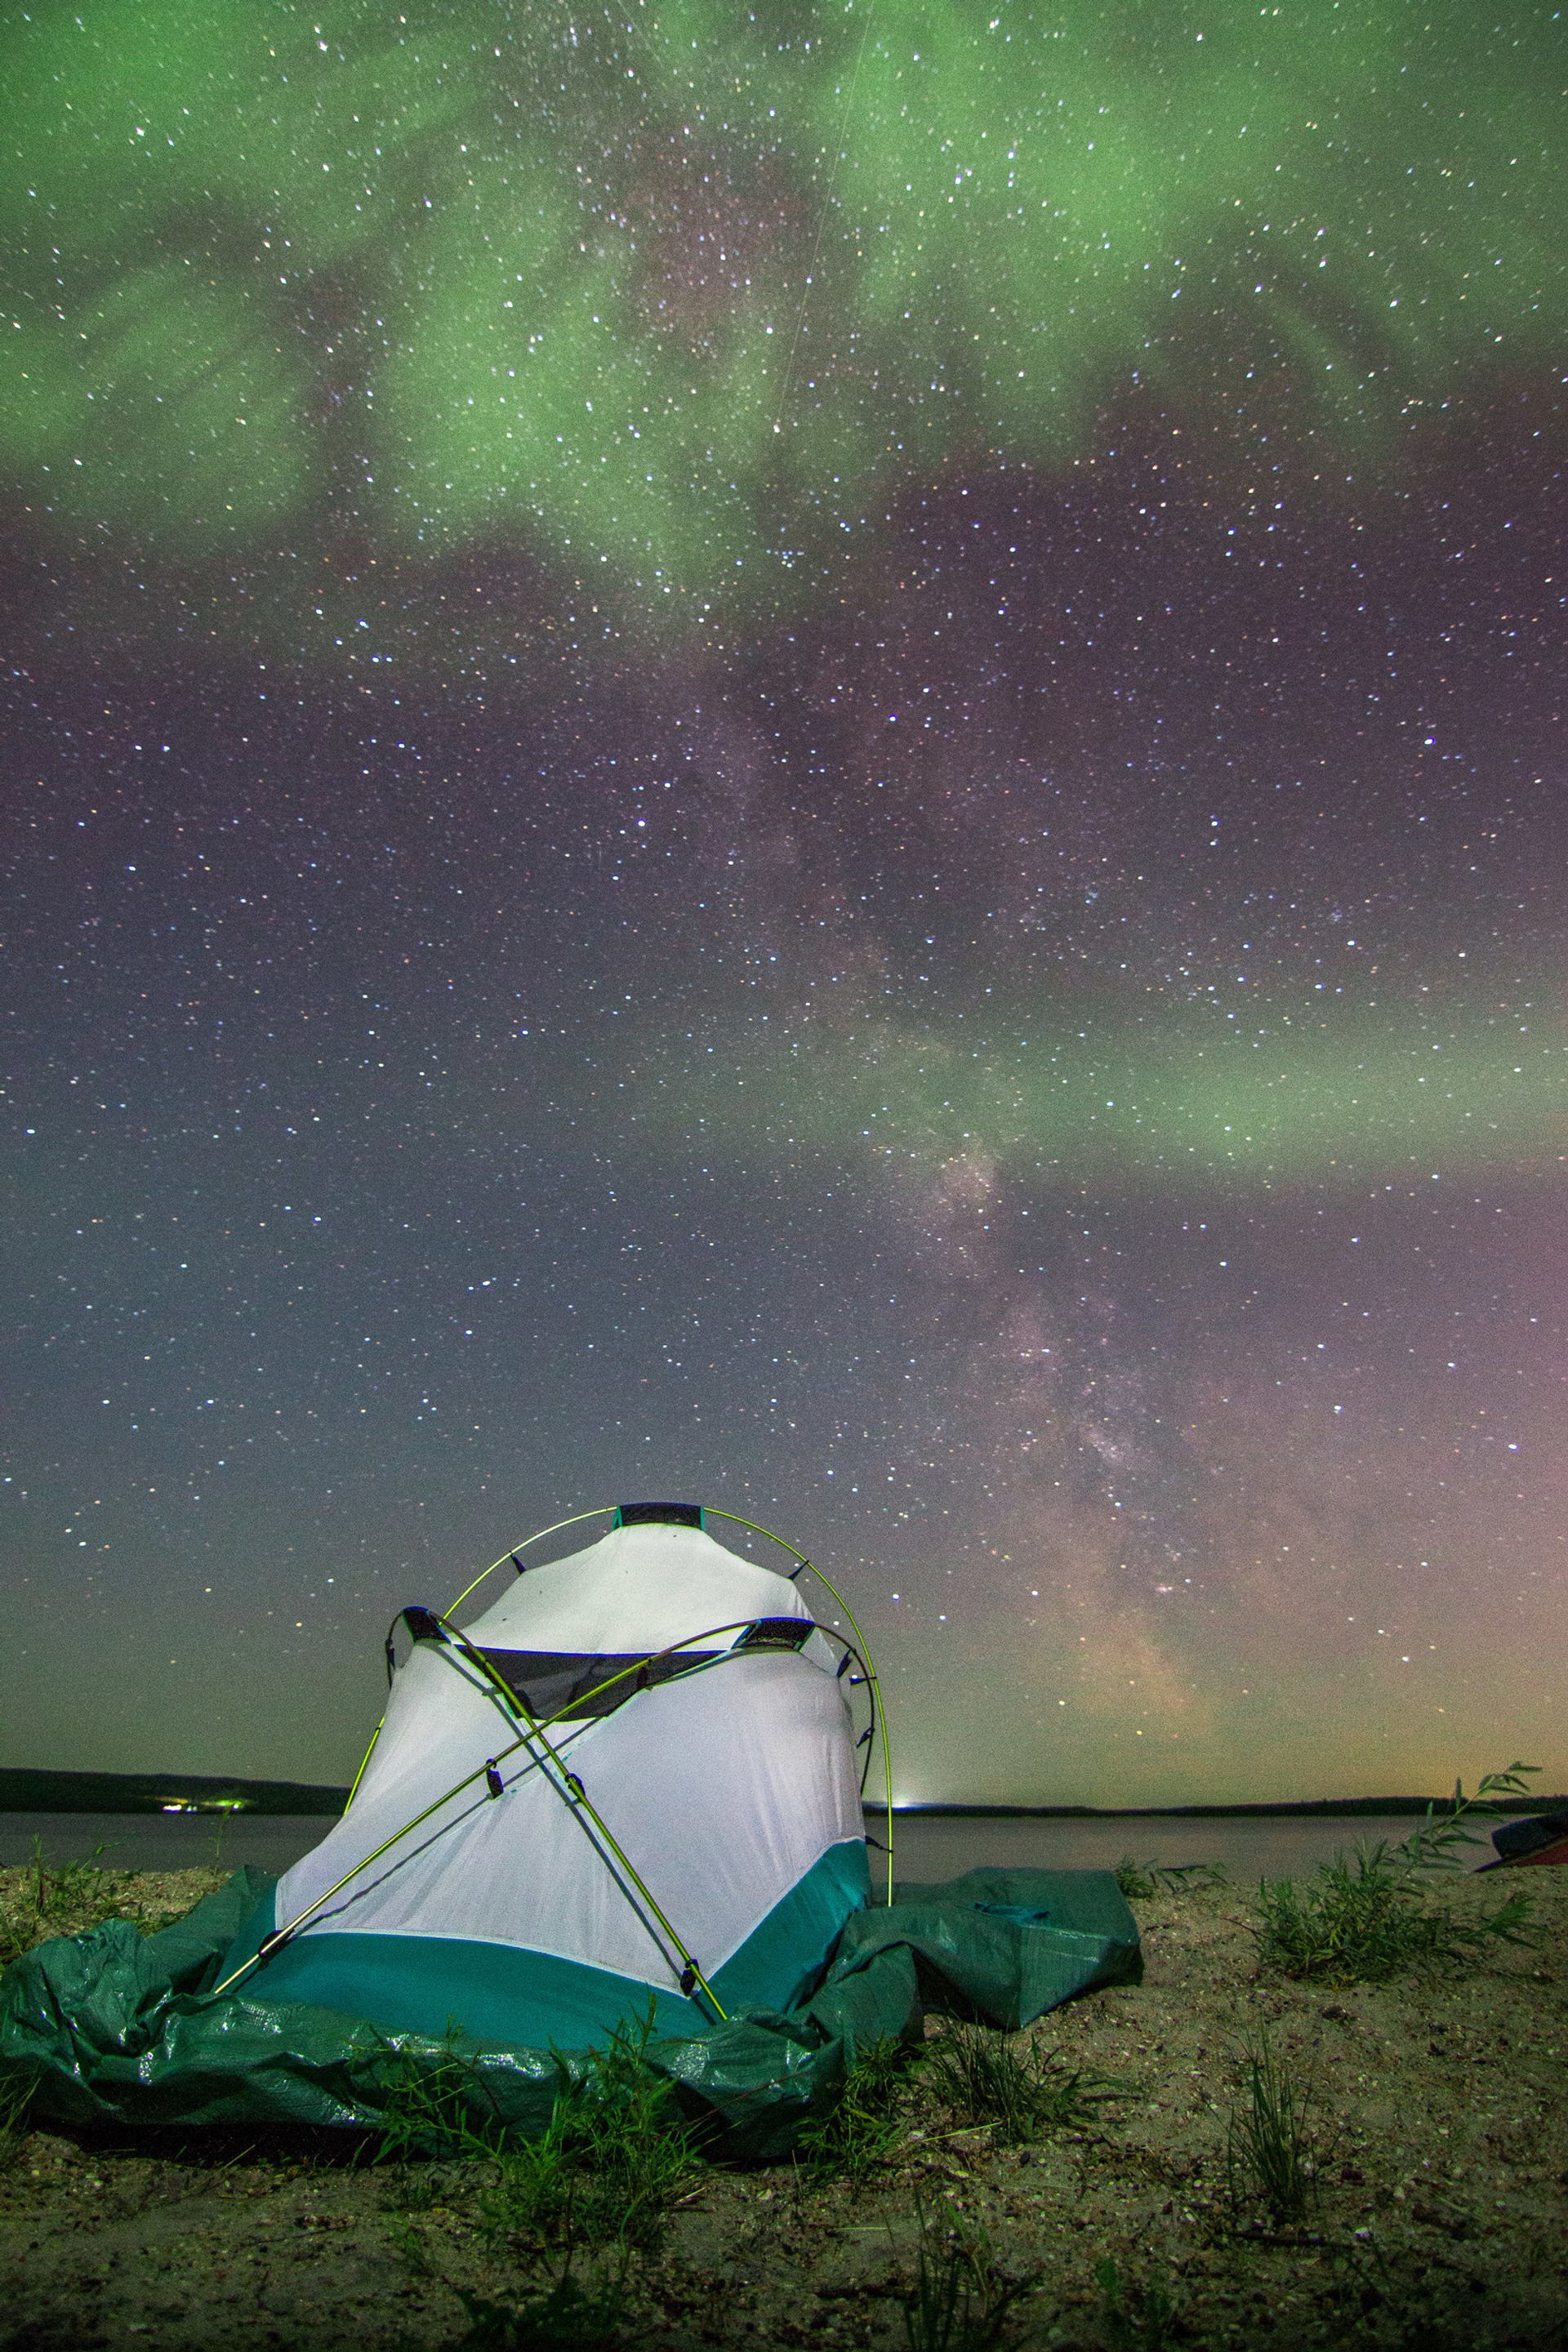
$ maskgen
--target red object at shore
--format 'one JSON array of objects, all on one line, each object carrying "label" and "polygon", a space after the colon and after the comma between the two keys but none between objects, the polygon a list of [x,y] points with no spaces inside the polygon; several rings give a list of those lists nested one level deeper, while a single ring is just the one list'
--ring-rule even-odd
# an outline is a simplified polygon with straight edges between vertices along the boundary
[{"label": "red object at shore", "polygon": [[1568,1835],[1563,1835],[1549,1844],[1525,1854],[1510,1858],[1512,1866],[1530,1866],[1546,1864],[1568,1865]]},{"label": "red object at shore", "polygon": [[1568,1864],[1568,1811],[1555,1806],[1550,1813],[1504,1822],[1492,1832],[1492,1843],[1499,1859],[1488,1867],[1542,1864]]}]

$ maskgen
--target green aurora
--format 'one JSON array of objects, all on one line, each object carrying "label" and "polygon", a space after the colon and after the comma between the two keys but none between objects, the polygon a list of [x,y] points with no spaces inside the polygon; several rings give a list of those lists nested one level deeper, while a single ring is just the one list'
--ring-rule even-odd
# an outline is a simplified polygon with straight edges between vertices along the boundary
[{"label": "green aurora", "polygon": [[[690,629],[790,612],[904,488],[959,457],[1058,469],[1092,455],[1107,407],[1139,385],[1209,432],[1236,463],[1334,480],[1559,351],[1568,314],[1568,253],[1553,231],[1561,27],[1546,9],[1515,10],[1489,30],[1463,5],[1070,5],[1050,10],[894,0],[802,12],[688,0],[602,10],[468,5],[205,7],[87,0],[9,18],[3,218],[12,354],[0,396],[0,461],[47,536],[108,532],[169,563],[276,564],[279,549],[355,543],[416,567],[472,544],[516,549],[643,625]],[[394,621],[311,586],[323,628],[370,656]]]},{"label": "green aurora", "polygon": [[1331,1193],[1405,1179],[1425,1187],[1484,1169],[1560,1183],[1568,1157],[1568,1030],[1538,1004],[1517,1013],[1431,1017],[1393,1008],[1327,1018],[1302,1012],[1222,1035],[1223,1014],[1130,1016],[1110,1006],[1065,1024],[1045,1003],[1001,1042],[991,1014],[984,1044],[952,1022],[922,1031],[891,1019],[837,1035],[820,1023],[764,1045],[754,1028],[696,1056],[633,1063],[617,1095],[649,1141],[700,1139],[704,1155],[777,1167],[823,1153],[843,1166],[872,1156],[934,1167],[963,1159],[1036,1186],[1151,1192],[1307,1187]]}]

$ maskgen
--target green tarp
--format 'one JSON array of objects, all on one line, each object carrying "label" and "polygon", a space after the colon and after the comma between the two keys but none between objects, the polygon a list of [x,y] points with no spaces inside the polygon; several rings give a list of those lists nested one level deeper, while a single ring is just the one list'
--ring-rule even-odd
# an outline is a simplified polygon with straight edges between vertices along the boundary
[{"label": "green tarp", "polygon": [[[248,1868],[174,1925],[147,1937],[121,1920],[43,1944],[14,1964],[0,1981],[0,2091],[31,2085],[35,2115],[62,2121],[172,2126],[285,2123],[370,2129],[415,2074],[451,2073],[455,2057],[479,2122],[534,2137],[547,2126],[564,2065],[577,2076],[592,2071],[588,2056],[469,2041],[455,2024],[444,2041],[388,2030],[329,2009],[267,1999],[264,1968],[229,1994],[211,1995],[220,1961],[270,1882]],[[717,2127],[716,2150],[738,2158],[770,2161],[787,2155],[805,2122],[829,2110],[858,2050],[886,2038],[917,2039],[926,2008],[947,2009],[1013,2031],[1074,1995],[1141,1975],[1139,1933],[1111,1873],[978,1869],[943,1885],[900,1885],[894,1905],[858,1912],[847,1924],[817,1993],[788,2015],[754,2010],[694,2040],[650,2040],[647,2063],[676,2085],[683,2108]]]}]

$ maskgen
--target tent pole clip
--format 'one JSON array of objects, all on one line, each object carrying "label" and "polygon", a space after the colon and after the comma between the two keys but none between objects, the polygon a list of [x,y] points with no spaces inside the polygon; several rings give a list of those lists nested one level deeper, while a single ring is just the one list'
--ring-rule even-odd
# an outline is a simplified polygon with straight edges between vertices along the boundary
[{"label": "tent pole clip", "polygon": [[696,1987],[698,1980],[697,1971],[694,1965],[689,1963],[682,1971],[679,1979],[679,1989],[683,1996],[689,1998]]},{"label": "tent pole clip", "polygon": [[585,1791],[580,1779],[575,1773],[566,1772],[563,1777],[568,1787],[573,1790],[579,1801],[585,1801]]},{"label": "tent pole clip", "polygon": [[486,1760],[485,1771],[488,1789],[491,1799],[499,1798],[503,1794],[504,1783],[496,1759],[492,1758]]}]

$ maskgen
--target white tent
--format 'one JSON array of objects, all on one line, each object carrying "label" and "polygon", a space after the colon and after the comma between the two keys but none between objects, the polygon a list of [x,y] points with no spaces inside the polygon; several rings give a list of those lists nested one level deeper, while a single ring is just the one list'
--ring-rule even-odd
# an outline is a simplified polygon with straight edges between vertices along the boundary
[{"label": "white tent", "polygon": [[810,1993],[847,1916],[868,1899],[868,1882],[850,1691],[864,1679],[858,1652],[814,1620],[795,1582],[720,1545],[691,1505],[645,1505],[617,1509],[612,1532],[574,1556],[529,1570],[463,1632],[426,1609],[402,1612],[413,1645],[395,1671],[386,1712],[346,1812],[320,1845],[286,1874],[225,1965],[268,2000],[309,2000],[396,2027],[527,2045],[585,2046],[656,2002],[659,2032],[701,2031],[741,2008],[788,2009]]}]

